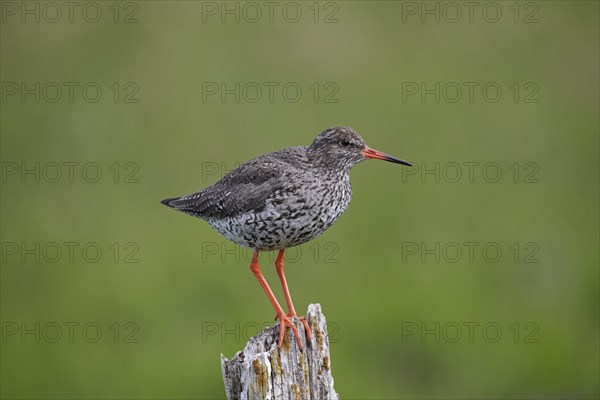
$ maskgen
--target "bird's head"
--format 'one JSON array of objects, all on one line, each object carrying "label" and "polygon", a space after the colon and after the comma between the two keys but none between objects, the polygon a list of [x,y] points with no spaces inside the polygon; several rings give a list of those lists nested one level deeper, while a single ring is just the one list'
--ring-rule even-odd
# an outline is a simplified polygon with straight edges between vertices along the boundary
[{"label": "bird's head", "polygon": [[411,166],[411,164],[407,162],[370,148],[366,144],[359,134],[353,128],[341,126],[327,129],[318,135],[309,148],[309,152],[323,165],[328,166],[348,169],[360,162],[370,158],[383,160],[404,165]]}]

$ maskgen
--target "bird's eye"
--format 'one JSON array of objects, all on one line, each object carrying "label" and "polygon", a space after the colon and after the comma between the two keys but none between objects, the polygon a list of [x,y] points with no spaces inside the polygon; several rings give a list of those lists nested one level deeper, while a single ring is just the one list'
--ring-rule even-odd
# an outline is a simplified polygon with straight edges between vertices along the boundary
[{"label": "bird's eye", "polygon": [[350,144],[350,142],[346,140],[342,140],[344,141],[341,141],[341,145],[345,147],[349,146]]}]

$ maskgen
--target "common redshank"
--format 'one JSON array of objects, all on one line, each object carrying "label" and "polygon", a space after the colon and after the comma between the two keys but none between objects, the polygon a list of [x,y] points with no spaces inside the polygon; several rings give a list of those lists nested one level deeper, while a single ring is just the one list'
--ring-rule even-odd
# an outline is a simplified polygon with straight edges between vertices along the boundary
[{"label": "common redshank", "polygon": [[[165,199],[162,204],[204,220],[223,236],[237,244],[254,250],[250,268],[269,298],[280,321],[278,346],[282,345],[286,327],[290,327],[301,350],[302,345],[296,328],[289,319],[297,317],[284,274],[284,253],[286,248],[303,244],[320,235],[336,221],[348,207],[352,194],[349,172],[352,166],[367,159],[377,159],[410,166],[407,162],[368,147],[358,133],[350,127],[333,127],[320,133],[310,146],[296,146],[255,158],[239,166],[213,185],[190,195]],[[286,315],[262,274],[258,260],[259,252],[279,250],[275,263],[288,308]],[[300,317],[309,340],[311,336],[310,328],[304,317]]]}]

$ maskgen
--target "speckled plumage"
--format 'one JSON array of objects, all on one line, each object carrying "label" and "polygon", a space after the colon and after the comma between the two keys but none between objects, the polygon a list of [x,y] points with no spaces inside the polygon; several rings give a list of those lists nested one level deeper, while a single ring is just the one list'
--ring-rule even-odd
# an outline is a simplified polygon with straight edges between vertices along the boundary
[{"label": "speckled plumage", "polygon": [[[275,250],[300,245],[313,239],[330,227],[348,207],[352,196],[349,174],[350,167],[368,158],[380,158],[363,154],[368,148],[358,133],[350,127],[335,127],[322,131],[310,146],[296,146],[258,157],[241,165],[213,185],[190,195],[162,200],[162,204],[205,220],[224,237],[240,245],[257,250]],[[379,152],[386,160],[408,164]]]}]

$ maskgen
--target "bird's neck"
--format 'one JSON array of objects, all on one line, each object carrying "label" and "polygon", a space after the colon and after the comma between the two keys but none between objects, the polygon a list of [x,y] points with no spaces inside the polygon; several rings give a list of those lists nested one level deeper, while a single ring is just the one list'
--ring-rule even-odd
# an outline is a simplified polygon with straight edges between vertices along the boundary
[{"label": "bird's neck", "polygon": [[348,161],[333,154],[313,149],[310,146],[307,150],[307,156],[314,168],[320,171],[321,173],[329,175],[348,175],[349,171],[352,166]]},{"label": "bird's neck", "polygon": [[313,164],[314,170],[318,175],[322,176],[325,180],[329,181],[338,182],[349,182],[350,179],[349,174],[350,168],[346,168],[345,166],[333,166],[330,164],[327,163],[323,164]]}]

